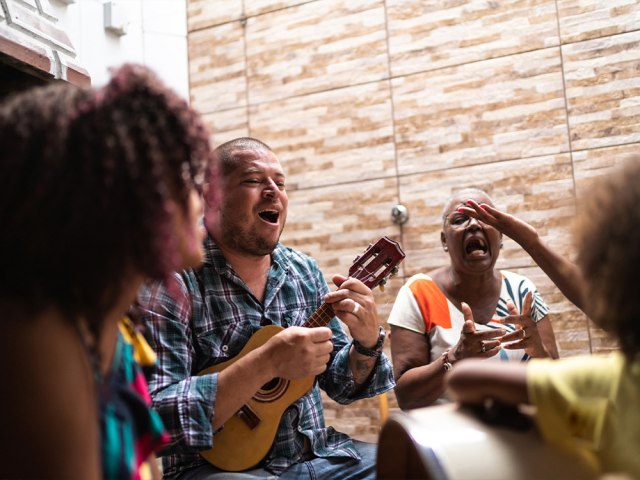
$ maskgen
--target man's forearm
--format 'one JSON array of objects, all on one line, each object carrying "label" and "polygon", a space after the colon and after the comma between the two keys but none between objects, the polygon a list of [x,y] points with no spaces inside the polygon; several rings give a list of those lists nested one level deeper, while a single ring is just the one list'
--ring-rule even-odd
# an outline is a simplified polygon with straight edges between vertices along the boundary
[{"label": "man's forearm", "polygon": [[260,348],[249,353],[234,363],[230,365],[218,374],[218,383],[212,424],[215,432],[244,405],[250,400],[260,387],[272,379],[273,375],[269,374],[262,357]]},{"label": "man's forearm", "polygon": [[374,357],[363,355],[357,352],[353,346],[352,346],[349,353],[349,363],[355,384],[361,386],[367,383],[373,371],[379,357]]}]

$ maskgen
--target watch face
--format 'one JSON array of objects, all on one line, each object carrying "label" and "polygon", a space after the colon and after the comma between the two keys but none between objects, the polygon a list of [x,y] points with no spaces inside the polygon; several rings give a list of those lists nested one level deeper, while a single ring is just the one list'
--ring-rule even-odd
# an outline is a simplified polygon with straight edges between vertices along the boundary
[{"label": "watch face", "polygon": [[379,327],[379,337],[374,349],[380,349],[383,345],[386,336],[386,332],[384,328],[383,327]]}]

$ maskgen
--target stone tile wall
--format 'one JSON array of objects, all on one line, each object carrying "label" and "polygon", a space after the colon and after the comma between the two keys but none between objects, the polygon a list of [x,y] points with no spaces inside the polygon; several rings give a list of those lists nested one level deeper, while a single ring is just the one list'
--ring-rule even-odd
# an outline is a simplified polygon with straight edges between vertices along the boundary
[{"label": "stone tile wall", "polygon": [[[571,223],[590,182],[624,161],[634,161],[640,138],[640,4],[634,0],[506,0],[502,1],[382,0],[189,0],[189,50],[192,103],[205,114],[215,145],[240,135],[252,135],[271,144],[288,171],[290,215],[283,241],[314,256],[327,276],[345,272],[356,254],[384,234],[400,241],[407,255],[399,276],[377,295],[381,322],[385,322],[398,289],[409,275],[434,269],[448,261],[439,244],[440,214],[444,202],[455,189],[474,185],[490,192],[497,204],[533,224],[549,244],[571,258]],[[498,265],[531,277],[550,306],[562,356],[614,349],[614,342],[570,304],[518,245],[507,238]],[[326,419],[337,428],[362,439],[375,441],[380,423],[377,399],[341,407],[326,399]],[[401,228],[391,221],[390,210],[397,203],[407,205],[411,219]],[[390,410],[397,408],[393,394],[389,395]]]}]

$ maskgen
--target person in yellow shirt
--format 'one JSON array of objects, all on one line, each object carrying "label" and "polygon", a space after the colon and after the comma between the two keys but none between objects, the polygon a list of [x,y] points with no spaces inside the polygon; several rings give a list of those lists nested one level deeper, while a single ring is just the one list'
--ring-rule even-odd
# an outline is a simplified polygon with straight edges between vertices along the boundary
[{"label": "person in yellow shirt", "polygon": [[[637,269],[640,262],[640,162],[635,161],[598,182],[583,202],[577,226],[577,260],[575,265],[564,259],[554,262],[560,256],[539,242],[534,230],[523,222],[491,207],[471,202],[461,210],[506,231],[510,230],[521,244],[531,241],[525,247],[565,294],[603,328],[612,332],[619,341],[620,349],[611,353],[579,356],[558,360],[534,359],[526,364],[491,364],[471,360],[458,362],[444,380],[448,390],[457,401],[464,404],[481,404],[490,399],[508,405],[530,404],[535,406],[535,420],[543,437],[550,443],[578,453],[589,461],[600,473],[629,475],[633,478],[640,478],[640,411],[637,407],[637,400],[640,396],[640,306],[635,298],[640,286]],[[465,317],[472,320],[472,313],[467,309]],[[531,237],[525,234],[528,227]]]}]

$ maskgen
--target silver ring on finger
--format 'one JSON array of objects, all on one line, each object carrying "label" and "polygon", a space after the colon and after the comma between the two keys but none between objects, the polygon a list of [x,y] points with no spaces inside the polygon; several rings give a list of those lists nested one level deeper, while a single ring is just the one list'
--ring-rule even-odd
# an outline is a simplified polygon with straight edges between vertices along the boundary
[{"label": "silver ring on finger", "polygon": [[486,351],[486,345],[483,340],[483,342],[481,342],[481,346],[480,349],[481,353],[485,353]]},{"label": "silver ring on finger", "polygon": [[359,311],[360,307],[359,303],[354,301],[354,306],[355,304],[353,311],[351,312],[354,316],[358,316],[357,315]]},{"label": "silver ring on finger", "polygon": [[523,339],[526,338],[526,331],[523,327],[522,332]]}]

